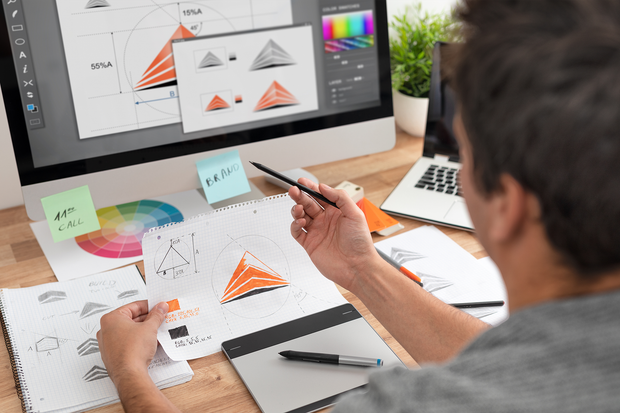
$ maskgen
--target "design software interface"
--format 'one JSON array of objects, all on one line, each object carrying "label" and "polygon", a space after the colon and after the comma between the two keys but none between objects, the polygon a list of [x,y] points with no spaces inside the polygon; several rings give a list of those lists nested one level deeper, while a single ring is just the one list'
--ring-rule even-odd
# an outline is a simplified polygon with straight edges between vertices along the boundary
[{"label": "design software interface", "polygon": [[380,106],[379,60],[376,45],[376,14],[373,0],[71,0],[5,0],[3,5],[28,132],[28,138],[35,168],[249,130],[256,128]]}]

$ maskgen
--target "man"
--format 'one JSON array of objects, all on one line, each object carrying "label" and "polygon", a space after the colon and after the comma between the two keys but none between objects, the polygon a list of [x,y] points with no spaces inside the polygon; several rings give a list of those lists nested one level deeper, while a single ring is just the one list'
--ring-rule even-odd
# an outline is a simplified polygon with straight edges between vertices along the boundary
[{"label": "man", "polygon": [[[344,396],[333,412],[534,412],[615,412],[620,404],[620,191],[620,175],[614,169],[620,157],[620,2],[613,0],[466,0],[461,12],[466,42],[457,53],[453,81],[460,103],[454,126],[461,148],[463,192],[480,241],[501,270],[509,296],[511,318],[495,329],[437,300],[386,263],[375,253],[362,213],[343,192],[302,181],[336,203],[340,209],[317,204],[294,187],[288,192],[295,202],[291,232],[325,276],[353,292],[416,360],[425,366],[419,370],[395,369],[372,374],[367,392]],[[155,332],[166,310],[165,305],[146,316],[146,305],[133,304],[103,317],[98,337],[104,361],[128,411],[154,411],[172,409],[144,374],[155,349]],[[122,346],[115,341],[124,336]]]}]

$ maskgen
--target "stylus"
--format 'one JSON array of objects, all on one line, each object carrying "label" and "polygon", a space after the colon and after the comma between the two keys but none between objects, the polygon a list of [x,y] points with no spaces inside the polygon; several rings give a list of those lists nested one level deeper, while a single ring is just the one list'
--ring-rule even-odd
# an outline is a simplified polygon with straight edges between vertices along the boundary
[{"label": "stylus", "polygon": [[489,307],[493,307],[502,306],[506,303],[503,301],[488,301],[486,302],[481,302],[459,303],[455,303],[449,304],[452,306],[458,308],[472,308]]},{"label": "stylus", "polygon": [[394,260],[392,258],[375,247],[376,250],[383,259],[402,273],[408,277],[422,287],[423,285],[421,278],[416,275]]},{"label": "stylus", "polygon": [[383,365],[383,360],[371,358],[351,356],[347,356],[332,354],[301,352],[288,350],[278,353],[282,356],[288,359],[292,360],[313,362],[333,364],[339,364],[360,366],[367,367],[379,367]]},{"label": "stylus", "polygon": [[318,199],[338,209],[338,206],[333,202],[324,197],[323,195],[305,186],[300,184],[289,178],[261,164],[254,162],[250,161],[251,164],[260,170],[274,177],[283,181],[292,186],[296,186],[302,191],[313,197]]}]

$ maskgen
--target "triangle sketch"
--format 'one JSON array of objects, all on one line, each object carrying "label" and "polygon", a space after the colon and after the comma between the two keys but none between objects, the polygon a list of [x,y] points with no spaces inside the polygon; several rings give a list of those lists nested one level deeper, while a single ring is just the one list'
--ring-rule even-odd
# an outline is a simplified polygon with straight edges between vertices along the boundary
[{"label": "triangle sketch", "polygon": [[110,7],[110,4],[105,0],[89,0],[84,8],[87,9],[102,7]]},{"label": "triangle sketch", "polygon": [[97,365],[94,365],[83,377],[84,380],[88,382],[101,379],[108,377],[108,374],[106,369]]},{"label": "triangle sketch", "polygon": [[117,297],[117,299],[122,299],[134,296],[139,294],[138,290],[129,290],[119,294]]},{"label": "triangle sketch", "polygon": [[454,283],[447,279],[424,273],[416,272],[416,273],[422,280],[424,286],[424,290],[430,293],[452,286]]},{"label": "triangle sketch", "polygon": [[276,81],[274,81],[259,101],[254,110],[255,112],[264,110],[273,109],[279,107],[300,104],[293,95]]},{"label": "triangle sketch", "polygon": [[146,70],[137,84],[134,89],[143,89],[170,85],[171,84],[176,84],[176,72],[172,52],[172,41],[178,39],[195,37],[194,34],[182,25],[179,26]]},{"label": "triangle sketch", "polygon": [[167,251],[165,256],[156,272],[157,274],[161,274],[166,275],[167,271],[173,270],[176,268],[184,266],[189,265],[189,261],[186,259],[171,245]]},{"label": "triangle sketch", "polygon": [[220,66],[224,65],[224,63],[215,55],[210,51],[209,51],[206,56],[202,59],[198,66],[199,69],[202,69],[211,67]]},{"label": "triangle sketch", "polygon": [[38,300],[40,304],[44,304],[62,300],[65,300],[67,297],[66,293],[62,291],[48,291],[38,296]]},{"label": "triangle sketch", "polygon": [[95,353],[99,353],[99,345],[97,340],[92,338],[90,338],[87,340],[79,346],[78,345],[77,349],[79,356],[83,356]]},{"label": "triangle sketch", "polygon": [[413,251],[409,251],[401,248],[393,247],[392,246],[390,255],[398,264],[402,265],[407,262],[419,259],[426,258],[424,255]]},{"label": "triangle sketch", "polygon": [[223,99],[217,95],[216,94],[205,110],[206,111],[215,111],[217,110],[230,108],[230,105]]},{"label": "triangle sketch", "polygon": [[255,59],[250,68],[250,71],[253,71],[270,68],[281,66],[292,65],[296,64],[295,60],[280,46],[277,43],[270,39],[263,49]]},{"label": "triangle sketch", "polygon": [[94,303],[92,302],[87,302],[84,306],[80,315],[80,319],[82,319],[93,315],[102,312],[106,311],[111,308],[111,307],[105,304]]},{"label": "triangle sketch", "polygon": [[223,304],[240,299],[290,285],[290,283],[248,251],[246,251],[237,266],[228,284],[220,301]]}]

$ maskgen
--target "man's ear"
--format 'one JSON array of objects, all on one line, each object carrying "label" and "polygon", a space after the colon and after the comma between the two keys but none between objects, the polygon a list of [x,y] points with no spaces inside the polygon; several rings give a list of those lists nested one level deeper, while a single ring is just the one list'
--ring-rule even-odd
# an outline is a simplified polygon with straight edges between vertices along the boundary
[{"label": "man's ear", "polygon": [[539,204],[536,198],[530,193],[515,179],[510,175],[505,173],[500,176],[498,188],[490,195],[489,213],[491,214],[489,222],[489,238],[496,242],[501,243],[507,242],[519,236],[523,230],[526,223],[533,219],[539,219],[540,215],[540,211]]}]

